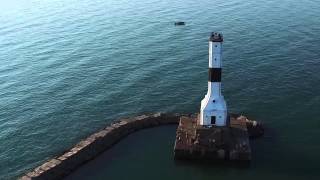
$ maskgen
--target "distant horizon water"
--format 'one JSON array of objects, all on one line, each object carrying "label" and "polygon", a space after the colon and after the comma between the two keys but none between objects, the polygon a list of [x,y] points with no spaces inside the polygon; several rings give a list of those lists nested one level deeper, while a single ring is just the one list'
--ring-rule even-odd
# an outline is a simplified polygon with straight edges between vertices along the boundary
[{"label": "distant horizon water", "polygon": [[[266,124],[268,129],[264,138],[252,142],[253,158],[251,168],[241,169],[229,167],[196,166],[188,164],[176,164],[172,159],[172,144],[175,134],[173,126],[151,129],[134,134],[118,144],[100,160],[94,160],[92,164],[105,162],[105,166],[93,170],[88,166],[84,166],[83,171],[88,175],[75,174],[68,179],[119,179],[123,178],[138,179],[239,179],[319,179],[320,125],[319,121],[320,113],[320,18],[319,14],[320,4],[318,0],[305,0],[261,1],[249,0],[213,1],[201,0],[197,1],[185,0],[166,1],[118,0],[0,0],[0,179],[15,179],[27,171],[69,148],[83,138],[119,118],[138,115],[147,112],[167,112],[190,113],[198,112],[207,87],[208,38],[212,30],[224,34],[223,55],[222,90],[230,112],[239,112]],[[174,26],[174,21],[185,21],[187,26]]]}]

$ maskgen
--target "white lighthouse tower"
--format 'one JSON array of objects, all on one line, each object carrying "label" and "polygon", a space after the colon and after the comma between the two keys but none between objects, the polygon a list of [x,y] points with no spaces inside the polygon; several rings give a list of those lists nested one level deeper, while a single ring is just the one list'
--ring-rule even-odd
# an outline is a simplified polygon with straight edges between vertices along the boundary
[{"label": "white lighthouse tower", "polygon": [[204,98],[201,102],[200,117],[200,125],[209,126],[226,126],[227,116],[227,109],[225,100],[221,93],[221,74],[222,46],[223,38],[221,34],[217,33],[212,33],[209,40],[209,72],[208,89],[207,93]]}]

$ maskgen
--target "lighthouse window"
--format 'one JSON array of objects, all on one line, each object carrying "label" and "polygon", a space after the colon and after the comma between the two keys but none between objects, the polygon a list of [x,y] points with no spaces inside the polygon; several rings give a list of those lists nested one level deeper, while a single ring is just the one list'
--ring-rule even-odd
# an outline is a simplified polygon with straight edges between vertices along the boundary
[{"label": "lighthouse window", "polygon": [[211,124],[216,124],[216,116],[211,116]]}]

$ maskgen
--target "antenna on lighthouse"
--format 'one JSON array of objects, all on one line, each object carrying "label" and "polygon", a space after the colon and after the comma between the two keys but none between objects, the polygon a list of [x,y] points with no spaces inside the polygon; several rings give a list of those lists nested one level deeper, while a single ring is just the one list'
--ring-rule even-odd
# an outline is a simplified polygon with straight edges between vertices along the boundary
[{"label": "antenna on lighthouse", "polygon": [[208,85],[208,89],[207,93],[204,98],[201,102],[200,117],[200,125],[207,126],[226,126],[227,116],[227,108],[226,103],[222,95],[221,90],[221,72],[222,63],[221,65],[222,57],[222,46],[223,38],[222,34],[213,32],[209,39],[209,72]]}]

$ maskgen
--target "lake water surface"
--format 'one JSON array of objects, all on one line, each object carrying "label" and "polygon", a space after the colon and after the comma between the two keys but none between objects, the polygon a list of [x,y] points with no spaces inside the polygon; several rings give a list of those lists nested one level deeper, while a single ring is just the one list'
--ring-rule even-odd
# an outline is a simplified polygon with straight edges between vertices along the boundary
[{"label": "lake water surface", "polygon": [[[147,112],[198,112],[207,87],[208,38],[211,31],[223,32],[224,38],[223,65],[223,93],[230,111],[243,113],[266,124],[267,128],[266,137],[253,141],[253,162],[249,169],[241,169],[230,167],[198,166],[187,164],[176,164],[172,159],[172,152],[175,127],[156,128],[139,132],[121,142],[106,156],[105,167],[90,171],[84,167],[83,172],[88,172],[89,176],[69,176],[74,179],[93,177],[97,179],[243,179],[318,179],[320,175],[320,128],[320,0],[270,0],[266,1],[258,0],[195,0],[148,0],[0,0],[0,179],[14,179],[29,169],[60,153],[91,133],[103,127],[108,123],[121,117],[138,115]],[[174,26],[174,21],[186,21],[186,26]]]}]

